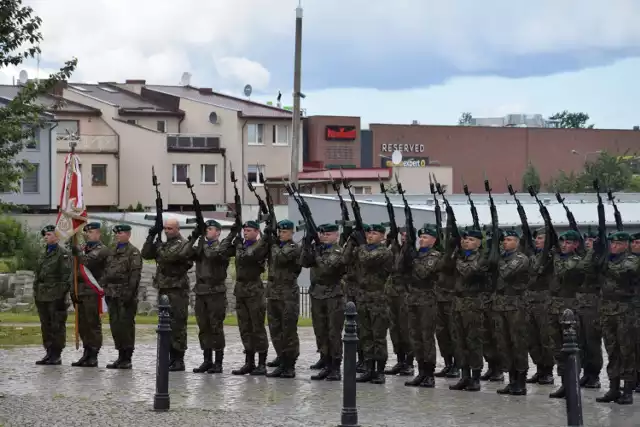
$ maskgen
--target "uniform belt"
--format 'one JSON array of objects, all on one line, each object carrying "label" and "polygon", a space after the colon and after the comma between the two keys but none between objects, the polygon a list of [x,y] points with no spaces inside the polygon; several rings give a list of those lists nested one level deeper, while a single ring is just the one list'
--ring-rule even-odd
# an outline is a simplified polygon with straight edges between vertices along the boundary
[{"label": "uniform belt", "polygon": [[480,297],[480,293],[478,292],[456,292],[455,295],[456,297],[463,298],[469,297],[472,298],[476,298]]}]

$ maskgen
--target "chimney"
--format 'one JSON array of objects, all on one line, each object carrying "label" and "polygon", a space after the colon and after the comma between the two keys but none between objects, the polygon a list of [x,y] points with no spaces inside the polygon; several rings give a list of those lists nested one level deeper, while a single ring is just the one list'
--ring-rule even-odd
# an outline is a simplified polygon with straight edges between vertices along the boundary
[{"label": "chimney", "polygon": [[126,79],[124,84],[141,85],[146,85],[146,80],[142,79]]},{"label": "chimney", "polygon": [[213,95],[213,89],[211,88],[199,88],[198,90],[200,94],[205,95]]},{"label": "chimney", "polygon": [[62,97],[63,96],[63,92],[67,87],[67,81],[65,80],[59,80],[61,81],[57,81],[53,88],[51,89],[51,93],[54,95]]}]

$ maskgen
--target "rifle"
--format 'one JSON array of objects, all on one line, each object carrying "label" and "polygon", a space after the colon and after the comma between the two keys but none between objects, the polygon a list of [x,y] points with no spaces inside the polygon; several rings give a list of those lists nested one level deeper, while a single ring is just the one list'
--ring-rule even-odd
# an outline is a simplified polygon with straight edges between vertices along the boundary
[{"label": "rifle", "polygon": [[473,221],[473,225],[474,229],[480,230],[481,229],[479,221],[478,213],[474,203],[472,199],[467,185],[465,183],[463,178],[462,181],[464,193],[467,196]]},{"label": "rifle", "polygon": [[293,198],[298,206],[299,211],[303,219],[299,223],[299,227],[296,227],[296,232],[304,229],[306,230],[305,239],[305,244],[310,245],[313,241],[318,247],[322,244],[318,236],[318,229],[313,219],[309,206],[299,192],[295,184],[296,183],[288,183],[283,180],[283,185],[288,192],[289,196]]},{"label": "rifle", "polygon": [[[623,224],[620,212],[615,201],[615,198],[611,190],[608,190],[607,193],[608,199],[611,203],[614,209],[614,214],[616,225],[617,231],[623,231]],[[597,181],[595,181],[594,184],[597,184]]]},{"label": "rifle", "polygon": [[242,224],[242,202],[239,193],[237,185],[237,179],[231,163],[230,161],[230,178],[233,184],[235,193],[234,198],[234,206],[233,211],[227,212],[226,217],[235,217],[237,224]]},{"label": "rifle", "polygon": [[346,202],[344,200],[340,191],[340,187],[339,183],[334,180],[330,171],[329,172],[329,176],[331,180],[331,184],[339,199],[341,211],[342,220],[336,220],[336,225],[340,225],[344,228],[341,237],[341,247],[345,244],[349,234],[351,233],[346,231],[352,227],[353,227],[353,222],[351,222],[349,217],[349,213]]},{"label": "rifle", "polygon": [[145,219],[155,221],[154,228],[158,230],[158,234],[156,238],[156,243],[161,242],[162,237],[163,221],[163,203],[161,194],[159,190],[160,183],[159,183],[156,175],[154,166],[152,166],[152,184],[155,188],[156,196],[156,215],[145,215]]},{"label": "rifle", "polygon": [[492,225],[491,236],[491,247],[489,248],[489,262],[493,267],[491,271],[493,287],[497,282],[498,278],[497,276],[499,272],[497,267],[500,255],[500,251],[501,231],[499,227],[499,220],[496,207],[492,195],[492,189],[488,179],[485,174],[484,184],[485,190],[488,194],[490,207]]},{"label": "rifle", "polygon": [[271,194],[267,185],[262,172],[259,172],[259,177],[260,181],[264,184],[265,195],[265,199],[269,214],[271,220],[273,224],[277,223],[273,201],[271,195]]},{"label": "rifle", "polygon": [[445,205],[445,210],[447,214],[447,220],[448,224],[451,224],[448,231],[454,242],[454,247],[460,247],[461,241],[461,237],[460,230],[457,225],[454,212],[450,204],[445,196],[445,192],[440,183],[439,184],[433,174],[433,180],[434,180],[437,193],[442,197]]},{"label": "rifle", "polygon": [[415,248],[416,244],[416,231],[414,227],[412,212],[407,200],[405,196],[405,192],[402,188],[402,186],[396,173],[395,177],[396,185],[398,192],[401,196],[403,201],[404,206],[406,235],[407,236],[406,241],[410,248]]},{"label": "rifle", "polygon": [[524,251],[533,250],[534,246],[532,233],[528,223],[526,213],[520,201],[517,196],[516,192],[505,177],[509,193],[513,197],[515,201],[517,206],[517,210],[520,218],[523,235],[521,246]]},{"label": "rifle", "polygon": [[341,176],[343,183],[343,187],[347,190],[351,200],[352,209],[354,216],[354,231],[359,234],[361,238],[359,242],[366,242],[366,237],[364,229],[364,224],[363,222],[359,205],[354,195],[351,190],[351,186],[345,178],[341,167],[340,169]]},{"label": "rifle", "polygon": [[[381,193],[385,196],[386,206],[389,218],[389,223],[383,223],[383,225],[390,227],[390,231],[387,237],[389,242],[396,240],[399,232],[395,218],[394,208],[388,196],[386,188],[379,175],[378,177]],[[409,231],[407,229],[407,234]]]},{"label": "rifle", "polygon": [[206,227],[202,211],[201,206],[197,197],[193,189],[193,186],[189,178],[186,178],[186,186],[190,191],[192,196],[195,215],[194,219],[188,218],[185,223],[189,224],[195,222],[197,227],[200,231],[201,235],[206,235]]},{"label": "rifle", "polygon": [[558,202],[560,204],[564,207],[566,213],[567,221],[568,219],[570,229],[577,232],[580,236],[579,245],[579,249],[580,251],[584,250],[584,240],[582,235],[577,225],[577,223],[573,214],[569,209],[564,202],[564,199],[558,191],[556,191],[555,195]]},{"label": "rifle", "polygon": [[600,192],[599,183],[596,178],[593,182],[593,186],[596,191],[598,202],[597,210],[598,214],[598,240],[594,243],[594,247],[595,251],[602,260],[607,249],[606,220],[604,207],[602,199]]},{"label": "rifle", "polygon": [[539,207],[540,212],[546,227],[548,228],[548,233],[551,238],[552,242],[550,242],[550,245],[556,245],[558,237],[552,222],[550,215],[546,206],[542,203],[538,197],[537,193],[533,186],[529,186],[528,189],[529,194],[534,198],[537,203]]},{"label": "rifle", "polygon": [[442,214],[440,205],[437,196],[436,188],[434,184],[430,172],[429,177],[429,183],[430,191],[433,197],[434,201],[435,208],[434,210],[436,222],[436,228],[438,237],[435,245],[440,246],[443,240],[442,237]]},{"label": "rifle", "polygon": [[269,210],[267,206],[256,190],[252,183],[250,182],[246,176],[244,176],[245,181],[251,193],[255,196],[259,206],[259,210],[257,220],[260,223],[269,221],[270,214]]}]

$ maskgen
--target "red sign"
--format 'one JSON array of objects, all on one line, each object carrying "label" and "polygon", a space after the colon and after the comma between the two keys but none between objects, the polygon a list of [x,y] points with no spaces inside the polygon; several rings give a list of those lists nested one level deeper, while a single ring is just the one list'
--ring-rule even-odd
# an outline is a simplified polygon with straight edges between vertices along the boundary
[{"label": "red sign", "polygon": [[333,140],[352,141],[356,139],[357,135],[357,129],[353,126],[326,126],[325,139],[328,140]]}]

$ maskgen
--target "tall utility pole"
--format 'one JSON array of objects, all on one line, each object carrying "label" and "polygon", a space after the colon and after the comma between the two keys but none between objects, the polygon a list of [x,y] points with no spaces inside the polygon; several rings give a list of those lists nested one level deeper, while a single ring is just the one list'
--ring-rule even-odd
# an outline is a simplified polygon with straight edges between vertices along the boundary
[{"label": "tall utility pole", "polygon": [[301,63],[302,23],[303,11],[300,0],[296,12],[295,45],[293,99],[292,141],[290,181],[296,184],[298,183],[299,163],[301,119]]}]

